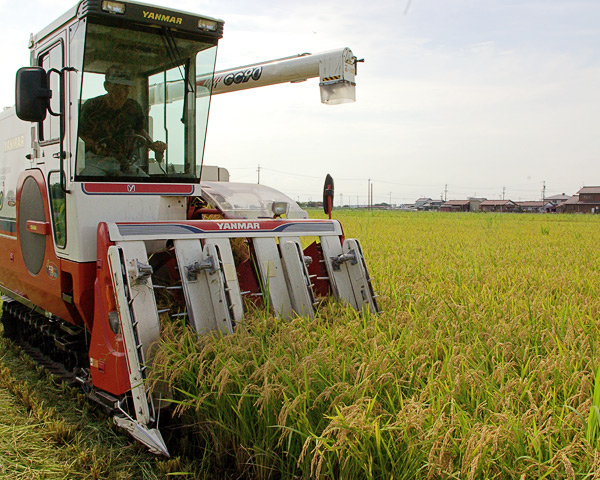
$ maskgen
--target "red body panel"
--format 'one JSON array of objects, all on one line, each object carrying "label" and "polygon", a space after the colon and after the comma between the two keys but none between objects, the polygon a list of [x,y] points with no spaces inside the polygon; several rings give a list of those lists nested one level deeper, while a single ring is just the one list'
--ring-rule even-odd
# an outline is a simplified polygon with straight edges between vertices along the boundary
[{"label": "red body panel", "polygon": [[96,276],[96,262],[78,263],[61,259],[60,264],[60,272],[63,292],[68,293],[70,292],[72,297],[72,304],[66,304],[74,317],[81,318],[88,331],[92,331],[94,316],[94,283]]},{"label": "red body panel", "polygon": [[[80,324],[81,318],[74,309],[70,309],[62,297],[63,290],[62,285],[63,280],[59,267],[61,262],[55,254],[52,236],[48,235],[45,248],[43,266],[41,270],[35,276],[28,271],[21,253],[17,233],[19,229],[19,219],[17,214],[15,231],[5,231],[0,239],[0,283],[9,290],[29,300],[36,305],[71,323]],[[19,211],[23,183],[28,177],[32,177],[37,184],[42,195],[45,221],[40,224],[50,223],[50,215],[47,189],[44,177],[40,170],[34,169],[23,172],[19,178],[16,197],[16,210]]]},{"label": "red body panel", "polygon": [[90,368],[93,384],[97,387],[116,395],[121,395],[130,390],[130,385],[122,333],[114,333],[109,324],[108,317],[109,312],[116,310],[115,298],[110,270],[107,258],[108,247],[113,244],[109,239],[106,224],[102,223],[98,225],[97,238],[97,251],[96,278],[94,285],[94,317],[89,354],[90,360]]},{"label": "red body panel", "polygon": [[130,184],[122,183],[84,183],[82,186],[83,191],[90,195],[143,195],[147,194],[160,195],[165,195],[188,196],[192,194],[195,186],[187,184],[166,184],[134,183]]},{"label": "red body panel", "polygon": [[319,261],[323,258],[323,253],[320,245],[313,241],[304,251],[304,255],[311,257],[313,260],[311,264],[307,267],[310,275],[312,276],[313,291],[317,297],[326,297],[331,293],[331,289],[329,281],[323,279],[328,278],[329,275],[323,262]]}]

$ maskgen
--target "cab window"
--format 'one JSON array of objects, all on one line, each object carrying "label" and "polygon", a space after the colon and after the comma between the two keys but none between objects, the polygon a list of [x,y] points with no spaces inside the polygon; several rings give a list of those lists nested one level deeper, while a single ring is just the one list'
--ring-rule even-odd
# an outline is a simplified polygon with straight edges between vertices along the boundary
[{"label": "cab window", "polygon": [[[60,71],[63,67],[63,42],[58,42],[42,53],[38,59],[38,64],[43,67],[46,72],[53,68]],[[48,113],[45,120],[40,124],[39,133],[39,141],[43,144],[58,142],[60,137],[60,117],[52,115]],[[50,88],[53,93],[50,102],[50,107],[53,112],[60,112],[60,94],[59,75],[53,74],[49,77],[50,83]]]}]

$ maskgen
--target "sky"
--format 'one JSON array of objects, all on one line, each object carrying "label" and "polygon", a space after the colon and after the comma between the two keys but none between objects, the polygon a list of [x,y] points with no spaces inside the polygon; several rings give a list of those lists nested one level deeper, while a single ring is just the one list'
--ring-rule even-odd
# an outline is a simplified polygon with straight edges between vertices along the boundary
[{"label": "sky", "polygon": [[[376,0],[369,3],[357,0],[303,1],[179,0],[175,2],[156,0],[151,3],[219,18],[225,21],[224,36],[220,43],[216,66],[219,70],[306,52],[316,53],[348,46],[365,63],[359,63],[355,103],[333,106],[320,104],[318,80],[265,87],[215,96],[212,101],[204,163],[228,168],[232,181],[257,182],[260,164],[260,182],[280,190],[297,200],[320,200],[326,173],[335,179],[335,204],[366,204],[370,181],[375,203],[407,204],[421,197],[456,199],[481,196],[489,199],[540,200],[544,186],[546,195],[576,193],[583,185],[600,185],[600,2],[594,0]],[[30,33],[37,32],[76,3],[63,0],[30,0],[23,2],[0,1],[0,33],[3,69],[0,78],[0,105],[14,105],[14,72],[29,63],[27,44]]]}]

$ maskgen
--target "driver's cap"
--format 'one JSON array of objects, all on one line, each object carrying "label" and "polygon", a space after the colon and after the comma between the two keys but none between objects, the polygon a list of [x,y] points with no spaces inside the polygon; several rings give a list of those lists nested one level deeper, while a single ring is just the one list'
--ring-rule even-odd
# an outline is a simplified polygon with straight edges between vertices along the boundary
[{"label": "driver's cap", "polygon": [[105,72],[105,81],[110,83],[131,86],[135,85],[130,74],[124,70],[117,66],[112,66]]}]

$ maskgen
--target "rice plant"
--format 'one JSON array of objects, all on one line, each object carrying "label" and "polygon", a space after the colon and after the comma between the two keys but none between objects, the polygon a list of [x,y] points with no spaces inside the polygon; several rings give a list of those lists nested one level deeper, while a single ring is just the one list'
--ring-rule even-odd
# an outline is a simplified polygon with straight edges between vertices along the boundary
[{"label": "rice plant", "polygon": [[169,386],[179,421],[184,427],[188,446],[210,471],[230,472],[250,478],[394,479],[435,478],[594,478],[600,475],[599,426],[600,389],[598,375],[600,288],[600,220],[592,216],[549,216],[545,215],[368,213],[338,212],[347,235],[360,238],[385,312],[379,316],[357,314],[334,302],[324,306],[313,320],[299,318],[284,322],[258,311],[234,335],[198,337],[180,325],[167,326],[155,363],[156,381]]}]

